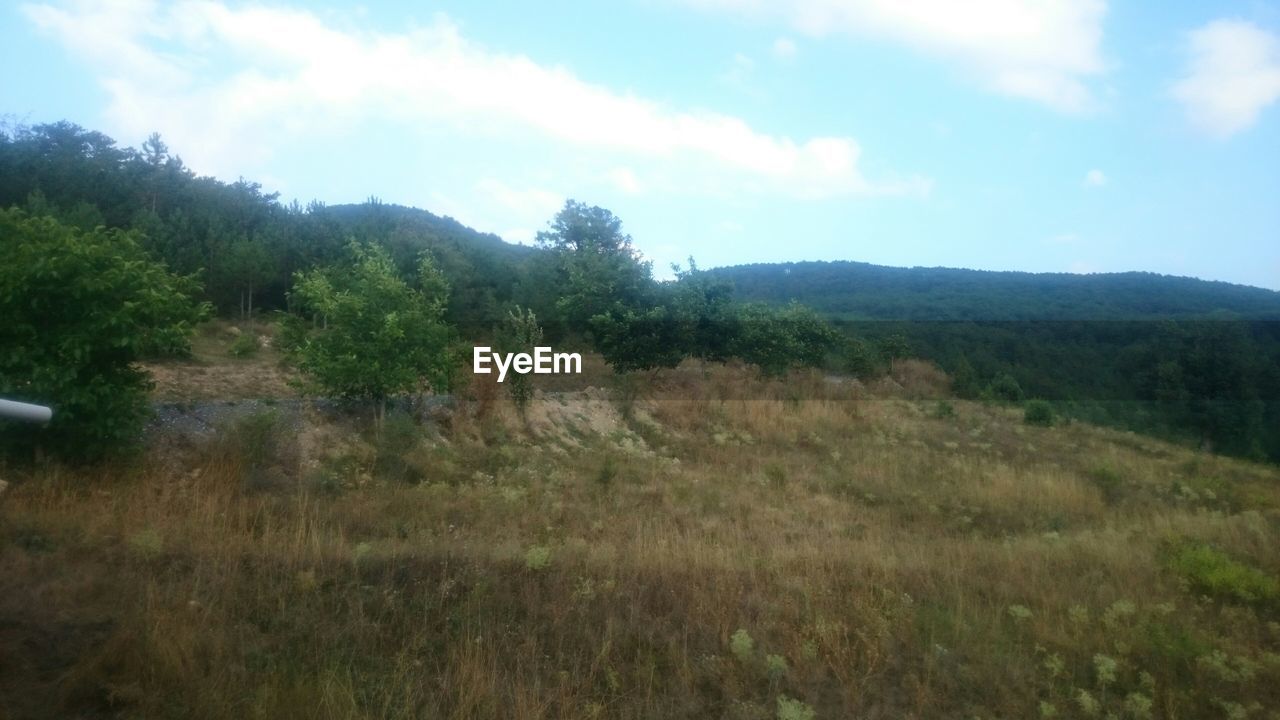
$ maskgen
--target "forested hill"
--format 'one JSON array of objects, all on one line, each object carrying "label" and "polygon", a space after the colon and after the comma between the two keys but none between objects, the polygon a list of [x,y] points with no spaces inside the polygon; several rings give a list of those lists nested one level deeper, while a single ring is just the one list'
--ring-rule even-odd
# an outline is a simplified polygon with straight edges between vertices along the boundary
[{"label": "forested hill", "polygon": [[244,314],[249,310],[283,309],[296,272],[341,261],[352,239],[385,246],[401,269],[410,274],[422,251],[429,251],[451,283],[448,319],[457,324],[484,324],[497,317],[514,296],[524,260],[532,251],[423,210],[386,204],[373,199],[357,205],[285,204],[252,181],[228,183],[193,173],[155,134],[139,149],[123,147],[106,135],[65,121],[31,127],[0,125],[0,208],[19,207],[34,215],[47,215],[86,231],[98,226],[137,232],[146,249],[176,273],[198,275],[203,299],[211,302],[221,314]]},{"label": "forested hill", "polygon": [[733,283],[738,298],[774,303],[797,301],[824,313],[844,320],[981,321],[1018,320],[1116,320],[1224,318],[1280,320],[1280,292],[1228,283],[1139,272],[1092,274],[1001,272],[943,268],[901,268],[846,261],[740,265],[713,269],[709,273]]}]

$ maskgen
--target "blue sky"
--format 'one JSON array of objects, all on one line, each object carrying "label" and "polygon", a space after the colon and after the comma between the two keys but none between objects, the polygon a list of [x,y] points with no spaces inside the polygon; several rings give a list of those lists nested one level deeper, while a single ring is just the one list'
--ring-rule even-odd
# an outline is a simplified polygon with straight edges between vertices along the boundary
[{"label": "blue sky", "polygon": [[1073,272],[1144,270],[1280,288],[1280,2],[1106,2],[1102,0],[915,0],[618,0],[614,2],[384,2],[358,6],[265,2],[47,2],[0,7],[0,113],[30,124],[66,118],[136,146],[154,129],[195,171],[230,180],[244,176],[289,199],[351,202],[370,197],[425,208],[527,243],[568,197],[611,208],[659,270],[692,254],[702,266],[791,260],[846,259],[891,264]]}]

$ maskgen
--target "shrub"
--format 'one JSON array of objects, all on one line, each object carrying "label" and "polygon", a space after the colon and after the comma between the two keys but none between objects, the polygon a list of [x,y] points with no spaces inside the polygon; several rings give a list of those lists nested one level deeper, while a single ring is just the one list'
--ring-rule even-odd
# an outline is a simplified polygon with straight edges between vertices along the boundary
[{"label": "shrub", "polygon": [[1108,503],[1114,503],[1120,498],[1123,486],[1123,482],[1119,474],[1114,470],[1108,467],[1098,467],[1089,472],[1088,476],[1091,481],[1102,493]]},{"label": "shrub", "polygon": [[608,487],[616,479],[618,472],[616,463],[612,454],[605,454],[604,458],[598,471],[595,477],[595,481],[601,486]]},{"label": "shrub", "polygon": [[744,629],[739,629],[733,633],[730,639],[730,649],[734,656],[741,662],[745,663],[749,662],[752,658],[754,650],[754,641],[748,632]]},{"label": "shrub", "polygon": [[261,344],[256,334],[249,332],[244,332],[237,336],[231,344],[229,348],[229,352],[233,357],[242,358],[251,356],[257,353],[261,346]]},{"label": "shrub", "polygon": [[808,705],[798,700],[792,699],[788,697],[780,695],[777,699],[777,720],[815,720],[816,714],[814,710]]},{"label": "shrub", "polygon": [[[516,307],[513,311],[509,311],[503,322],[499,338],[498,347],[502,353],[533,353],[535,348],[542,342],[543,332],[532,310]],[[510,373],[507,377],[505,383],[519,414],[523,417],[533,396],[532,376],[519,373]]]},{"label": "shrub", "polygon": [[988,399],[1000,402],[1016,403],[1021,401],[1024,396],[1023,391],[1016,379],[1007,373],[999,373],[988,385],[984,392],[984,396]]},{"label": "shrub", "polygon": [[421,429],[408,413],[400,411],[393,411],[385,419],[381,427],[376,429],[373,443],[376,453],[373,468],[374,475],[383,479],[410,482],[417,482],[423,480],[423,473],[421,467],[411,461],[411,454],[418,445],[422,437]]},{"label": "shrub", "polygon": [[1024,410],[1024,422],[1027,424],[1045,427],[1053,426],[1054,421],[1054,414],[1052,406],[1046,401],[1042,400],[1032,400],[1026,403]]},{"label": "shrub", "polygon": [[939,400],[932,409],[931,416],[936,419],[948,419],[956,416],[956,412],[954,406],[948,400]]},{"label": "shrub", "polygon": [[537,545],[531,547],[526,551],[525,558],[525,564],[528,570],[537,572],[545,569],[551,564],[551,552],[550,548],[546,546]]},{"label": "shrub", "polygon": [[143,357],[159,354],[172,355],[187,352],[189,332],[207,310],[190,299],[199,289],[193,279],[174,276],[145,252],[136,233],[100,229],[84,232],[46,217],[29,217],[17,210],[0,211],[0,370],[0,396],[52,405],[55,413],[47,427],[0,422],[0,444],[11,449],[41,447],[72,460],[87,460],[136,446],[147,411],[148,376],[134,364]]},{"label": "shrub", "polygon": [[1280,582],[1255,568],[1233,559],[1209,545],[1200,543],[1186,543],[1175,549],[1169,555],[1167,563],[1171,570],[1190,584],[1193,589],[1211,597],[1248,604],[1270,605],[1280,601]]},{"label": "shrub", "polygon": [[282,453],[284,434],[279,413],[274,410],[263,410],[245,416],[235,421],[226,432],[223,441],[227,449],[239,460],[246,484],[252,487],[261,487],[269,484],[273,463],[278,462]]},{"label": "shrub", "polygon": [[842,360],[845,371],[860,379],[867,379],[876,373],[876,363],[873,349],[867,343],[859,339],[853,338],[848,341],[844,349]]},{"label": "shrub", "polygon": [[375,401],[380,421],[388,398],[420,388],[423,382],[438,390],[447,386],[453,358],[449,349],[450,333],[442,318],[449,286],[426,253],[419,260],[419,289],[411,288],[401,277],[386,249],[354,242],[349,247],[351,265],[338,269],[319,269],[297,275],[292,293],[299,311],[308,315],[288,318],[289,351],[301,370],[313,379],[324,392],[338,397]]},{"label": "shrub", "polygon": [[771,654],[766,657],[766,672],[771,681],[776,682],[781,680],[788,673],[788,663],[784,657],[776,654]]}]

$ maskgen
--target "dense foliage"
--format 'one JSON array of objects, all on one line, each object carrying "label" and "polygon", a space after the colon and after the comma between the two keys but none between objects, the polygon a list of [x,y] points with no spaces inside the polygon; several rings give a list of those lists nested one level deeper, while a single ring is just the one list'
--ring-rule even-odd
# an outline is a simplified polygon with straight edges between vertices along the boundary
[{"label": "dense foliage", "polygon": [[292,296],[298,314],[289,316],[286,333],[288,348],[301,370],[315,381],[323,394],[343,398],[375,401],[381,418],[387,398],[421,388],[446,389],[453,362],[449,350],[449,328],[441,321],[449,286],[428,255],[423,254],[418,266],[419,289],[411,288],[397,273],[389,253],[380,247],[351,243],[349,263],[299,273]]},{"label": "dense foliage", "polygon": [[350,239],[384,246],[403,277],[412,278],[421,252],[430,251],[453,288],[444,317],[455,325],[489,326],[503,316],[504,306],[516,295],[520,265],[534,249],[511,245],[425,211],[383,204],[374,199],[359,205],[338,206],[285,204],[250,181],[227,183],[196,175],[154,135],[140,150],[118,147],[110,137],[64,122],[27,127],[0,128],[0,207],[24,207],[34,215],[49,215],[87,231],[97,226],[137,230],[143,247],[177,274],[201,274],[203,296],[225,315],[247,314],[250,309],[285,309],[295,273],[341,262]]},{"label": "dense foliage", "polygon": [[[516,246],[421,210],[369,202],[343,206],[283,204],[252,182],[197,177],[154,135],[138,150],[119,147],[109,138],[65,122],[0,131],[0,207],[20,207],[87,232],[98,228],[132,231],[136,243],[179,275],[200,275],[200,297],[226,316],[268,311],[315,312],[291,305],[290,289],[299,273],[314,280],[346,262],[351,241],[385,259],[384,267],[414,292],[424,293],[418,262],[426,252],[452,291],[434,319],[467,340],[489,339],[517,305],[535,314],[550,344],[597,351],[619,372],[671,367],[685,358],[742,359],[769,374],[824,364],[867,378],[890,370],[898,357],[918,356],[934,360],[952,375],[959,394],[1005,402],[1046,398],[1060,414],[1186,439],[1227,453],[1280,459],[1280,292],[1145,273],[1090,275],[1007,273],[932,268],[890,268],[846,262],[743,266],[704,271],[692,264],[669,282],[658,282],[615,216],[605,209],[570,200],[538,237],[537,247]],[[842,338],[831,333],[827,321],[844,330]]]},{"label": "dense foliage", "polygon": [[0,421],[3,444],[10,450],[43,446],[74,459],[90,459],[135,443],[147,412],[147,376],[133,365],[145,355],[183,353],[187,348],[187,334],[205,310],[189,299],[199,288],[193,280],[176,276],[147,256],[134,232],[99,229],[84,232],[47,217],[28,217],[22,210],[0,210],[0,356],[0,396],[56,406],[49,428]]},{"label": "dense foliage", "polygon": [[829,316],[847,320],[877,320],[943,322],[1144,320],[1205,317],[1216,313],[1239,318],[1280,320],[1280,292],[1233,284],[1139,272],[1092,274],[1001,272],[943,268],[903,268],[841,261],[743,265],[712,270],[717,277],[733,283],[737,293],[745,299],[779,304],[797,300]]},{"label": "dense foliage", "polygon": [[1159,434],[1231,454],[1280,460],[1280,293],[1263,289],[1144,273],[1085,275],[1010,273],[930,268],[890,268],[858,263],[836,262],[741,266],[710,271],[716,278],[733,283],[739,296],[776,305],[798,301],[826,313],[853,339],[844,353],[846,369],[868,375],[870,348],[878,348],[882,368],[905,352],[934,360],[953,376],[955,389],[963,396],[1017,403],[1028,397],[1053,401],[1056,410],[1068,416]]}]

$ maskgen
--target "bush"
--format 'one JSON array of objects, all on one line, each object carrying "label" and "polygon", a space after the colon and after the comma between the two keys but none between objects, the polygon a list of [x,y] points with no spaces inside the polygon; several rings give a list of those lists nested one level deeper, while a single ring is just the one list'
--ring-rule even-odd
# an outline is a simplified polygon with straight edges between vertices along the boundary
[{"label": "bush", "polygon": [[753,657],[755,645],[754,640],[746,630],[740,628],[734,632],[730,639],[730,649],[732,653],[738,660],[744,664],[750,662]]},{"label": "bush", "polygon": [[551,549],[546,546],[537,545],[529,547],[525,555],[525,566],[531,571],[540,571],[545,569],[550,565],[552,556]]},{"label": "bush", "polygon": [[844,371],[860,379],[865,379],[874,375],[876,371],[876,363],[873,349],[865,342],[856,338],[852,338],[847,343],[844,349],[842,358]]},{"label": "bush", "polygon": [[1000,373],[990,382],[983,394],[987,399],[1002,402],[1014,403],[1022,401],[1024,396],[1023,391],[1016,379],[1007,373]]},{"label": "bush", "polygon": [[[499,350],[504,353],[527,353],[532,355],[536,347],[542,343],[543,332],[533,311],[517,306],[513,311],[509,311],[502,325],[498,344]],[[532,375],[518,373],[511,373],[507,376],[505,384],[519,414],[523,418],[533,397]]]},{"label": "bush", "polygon": [[956,413],[954,406],[949,401],[943,400],[938,400],[930,414],[934,419],[947,419],[955,417]]},{"label": "bush", "polygon": [[816,714],[814,710],[808,705],[800,701],[781,695],[777,699],[777,716],[778,720],[815,720]]},{"label": "bush", "polygon": [[148,377],[134,362],[154,354],[181,354],[187,351],[189,332],[207,311],[189,299],[200,289],[192,279],[175,276],[147,255],[136,233],[100,229],[84,232],[46,217],[29,217],[17,210],[0,211],[0,371],[0,396],[51,405],[55,413],[47,427],[0,422],[0,446],[12,450],[39,446],[67,459],[87,460],[136,446],[147,412]]},{"label": "bush", "polygon": [[336,397],[375,401],[380,420],[388,398],[421,387],[424,381],[435,390],[447,387],[453,359],[449,349],[450,331],[442,321],[448,285],[427,254],[419,260],[419,289],[411,288],[401,277],[385,248],[353,242],[349,247],[351,265],[338,269],[321,269],[297,275],[293,293],[298,309],[309,317],[291,316],[287,328],[288,350],[300,369],[314,380],[321,390]]},{"label": "bush", "polygon": [[1025,405],[1024,414],[1024,422],[1027,424],[1048,427],[1054,424],[1054,413],[1052,407],[1047,401],[1041,400],[1031,400]]},{"label": "bush", "polygon": [[376,452],[372,470],[376,477],[387,480],[407,482],[420,482],[424,477],[421,467],[412,461],[412,454],[422,440],[422,430],[408,413],[400,411],[393,411],[387,415],[381,426],[374,430],[373,445]]},{"label": "bush", "polygon": [[1123,487],[1122,477],[1114,470],[1108,467],[1098,467],[1089,472],[1088,476],[1090,480],[1102,493],[1108,503],[1114,503],[1121,498]]},{"label": "bush", "polygon": [[233,357],[242,358],[254,355],[261,348],[261,344],[256,334],[249,332],[239,334],[229,347],[229,352]]},{"label": "bush", "polygon": [[1194,590],[1214,598],[1248,604],[1271,605],[1280,600],[1280,582],[1255,568],[1233,559],[1211,546],[1201,543],[1186,543],[1173,550],[1168,557],[1167,564],[1173,572],[1186,581]]}]

